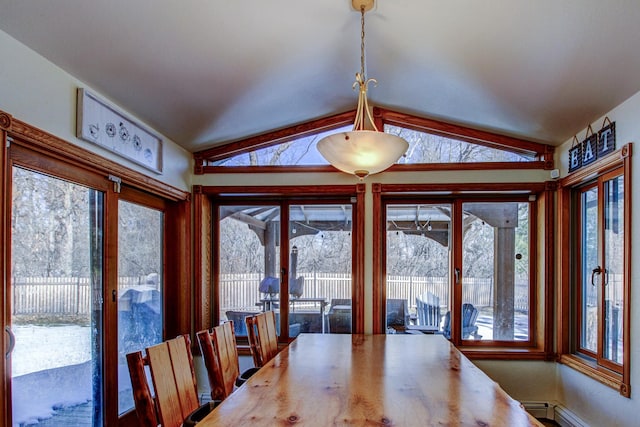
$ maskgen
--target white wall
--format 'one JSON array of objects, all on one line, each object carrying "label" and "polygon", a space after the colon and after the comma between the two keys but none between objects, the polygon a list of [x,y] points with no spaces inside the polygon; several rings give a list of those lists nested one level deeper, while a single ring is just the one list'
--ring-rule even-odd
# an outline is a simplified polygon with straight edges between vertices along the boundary
[{"label": "white wall", "polygon": [[[631,360],[631,398],[622,397],[618,392],[564,365],[557,365],[557,398],[560,403],[571,410],[591,426],[640,426],[640,310],[631,309],[631,340],[630,344]],[[640,142],[640,92],[639,92],[606,114],[612,122],[616,122],[616,147],[619,148],[629,142]],[[640,247],[633,244],[640,241],[640,210],[636,206],[632,212],[632,254],[634,260],[638,259]],[[572,144],[572,139],[568,139],[557,151],[557,164],[560,165],[561,175],[565,177],[568,167],[568,151]],[[632,157],[632,188],[640,188],[640,155],[637,151],[640,147],[640,143],[634,146],[636,152]],[[632,290],[631,307],[636,307],[640,296],[634,288],[640,278],[640,264],[632,262],[631,284]],[[592,127],[596,132],[602,127],[604,116],[592,122]],[[579,142],[585,138],[586,127],[577,135]],[[632,205],[638,201],[632,200]]]},{"label": "white wall", "polygon": [[[0,31],[0,97],[0,109],[18,119],[72,143],[110,159],[182,190],[189,190],[192,168],[191,154],[163,136],[163,152],[164,166],[163,174],[159,175],[107,151],[96,145],[80,140],[75,136],[76,122],[76,95],[78,87],[84,87],[104,98],[101,94],[86,85],[8,35]],[[142,123],[139,119],[127,113],[131,117]],[[123,107],[121,111],[126,112]]]}]

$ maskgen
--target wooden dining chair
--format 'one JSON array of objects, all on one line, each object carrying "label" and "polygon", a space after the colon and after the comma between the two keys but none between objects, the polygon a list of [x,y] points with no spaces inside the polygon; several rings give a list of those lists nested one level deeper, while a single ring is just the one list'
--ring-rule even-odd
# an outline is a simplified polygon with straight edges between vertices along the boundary
[{"label": "wooden dining chair", "polygon": [[228,321],[220,325],[209,330],[200,331],[196,334],[198,339],[209,381],[212,399],[222,401],[232,393],[235,387],[239,387],[252,375],[257,372],[258,368],[252,368],[240,374],[238,354],[237,349],[233,321]]},{"label": "wooden dining chair", "polygon": [[255,367],[262,367],[278,353],[278,346],[275,311],[266,311],[245,319],[247,327],[248,336],[250,347],[254,362]]},{"label": "wooden dining chair", "polygon": [[[155,427],[159,425],[166,427],[176,427],[194,425],[216,406],[218,402],[210,402],[203,405],[199,403],[193,359],[190,348],[191,342],[188,335],[182,335],[178,337],[147,348],[145,357],[140,350],[126,355],[133,389],[135,407],[140,427]],[[153,385],[155,395],[151,394],[144,366],[148,366]]]}]

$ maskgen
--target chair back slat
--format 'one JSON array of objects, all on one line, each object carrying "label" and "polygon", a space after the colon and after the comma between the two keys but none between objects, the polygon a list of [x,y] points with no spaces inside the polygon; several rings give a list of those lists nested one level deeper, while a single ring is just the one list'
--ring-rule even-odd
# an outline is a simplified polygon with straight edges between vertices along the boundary
[{"label": "chair back slat", "polygon": [[199,406],[197,391],[193,369],[193,362],[190,350],[190,341],[188,336],[180,336],[174,339],[169,340],[151,347],[147,348],[147,355],[156,398],[157,411],[159,420],[163,427],[179,427],[192,411],[196,410]]},{"label": "chair back slat", "polygon": [[213,400],[223,400],[233,392],[235,383],[240,373],[233,321],[228,321],[210,330],[201,331],[196,334],[198,338],[209,380],[211,389],[211,396]]},{"label": "chair back slat", "polygon": [[278,353],[278,347],[275,312],[271,311],[267,311],[251,317],[246,318],[249,341],[255,366],[262,367]]},{"label": "chair back slat", "polygon": [[161,343],[147,348],[147,354],[156,400],[158,416],[160,422],[163,427],[180,426],[183,420],[182,411],[180,405],[180,400],[174,374],[173,375],[172,368],[171,357],[169,352],[169,348],[166,342]]},{"label": "chair back slat", "polygon": [[156,406],[150,390],[145,372],[145,367],[146,363],[141,351],[137,351],[126,355],[132,386],[134,401],[139,427],[157,427],[158,423],[156,412]]},{"label": "chair back slat", "polygon": [[194,410],[199,407],[199,403],[193,359],[191,352],[191,342],[188,335],[184,335],[168,341],[167,342],[171,359],[171,366],[175,377],[176,387],[180,403],[181,413],[183,420]]}]

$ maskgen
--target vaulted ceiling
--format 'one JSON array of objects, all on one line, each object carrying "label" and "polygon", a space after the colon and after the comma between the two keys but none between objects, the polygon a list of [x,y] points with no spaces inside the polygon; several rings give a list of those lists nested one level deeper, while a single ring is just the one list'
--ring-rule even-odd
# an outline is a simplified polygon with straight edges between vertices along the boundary
[{"label": "vaulted ceiling", "polygon": [[[356,96],[351,87],[356,72],[360,69],[360,14],[351,9],[351,0],[240,0],[138,0],[134,1],[38,0],[0,0],[0,29],[37,52],[192,152],[355,108]],[[640,3],[636,0],[548,0],[526,1],[486,0],[377,0],[374,10],[366,14],[366,47],[367,77],[377,78],[379,85],[369,89],[370,104],[540,142],[558,145],[640,90]]]}]

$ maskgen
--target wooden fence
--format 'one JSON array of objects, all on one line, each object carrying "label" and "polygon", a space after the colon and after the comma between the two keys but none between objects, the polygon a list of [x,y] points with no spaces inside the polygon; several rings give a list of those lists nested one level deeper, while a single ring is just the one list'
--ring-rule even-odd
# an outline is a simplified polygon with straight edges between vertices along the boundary
[{"label": "wooden fence", "polygon": [[[258,290],[259,283],[262,278],[261,274],[229,274],[222,276],[220,284],[221,310],[242,310],[251,311],[256,309],[256,302],[260,300],[261,296]],[[387,276],[387,298],[402,299],[407,299],[410,306],[415,306],[415,298],[427,292],[435,294],[440,300],[441,306],[446,306],[449,299],[449,284],[447,278],[437,277]],[[325,298],[329,299],[346,298],[351,298],[351,277],[344,274],[309,273],[301,275],[305,277],[303,298]],[[465,278],[463,288],[463,300],[471,303],[478,307],[493,306],[493,280],[485,278]],[[520,311],[528,311],[529,288],[527,283],[516,284],[514,308]]]},{"label": "wooden fence", "polygon": [[[92,308],[92,302],[91,279],[87,277],[30,277],[26,278],[12,278],[12,315],[88,315]],[[119,277],[118,284],[120,290],[147,283],[147,275],[138,277]],[[95,298],[101,298],[98,292]]]},{"label": "wooden fence", "polygon": [[[12,284],[12,310],[14,315],[25,314],[75,315],[87,314],[92,310],[90,278],[62,277],[64,278],[14,278]],[[262,298],[258,289],[262,274],[224,274],[220,283],[220,307],[224,310],[257,310],[256,303]],[[439,299],[444,307],[449,299],[449,283],[444,277],[389,276],[387,280],[387,298],[407,299],[410,306],[414,306],[416,297],[427,292],[434,293]],[[303,298],[351,298],[351,276],[343,274],[319,273],[302,274],[305,278]],[[493,283],[492,279],[465,278],[463,288],[463,300],[480,307],[493,305]],[[523,311],[528,310],[528,285],[516,285],[515,309]],[[146,283],[146,276],[119,278],[119,290]]]}]

